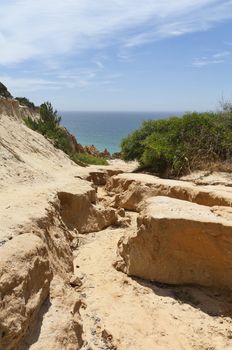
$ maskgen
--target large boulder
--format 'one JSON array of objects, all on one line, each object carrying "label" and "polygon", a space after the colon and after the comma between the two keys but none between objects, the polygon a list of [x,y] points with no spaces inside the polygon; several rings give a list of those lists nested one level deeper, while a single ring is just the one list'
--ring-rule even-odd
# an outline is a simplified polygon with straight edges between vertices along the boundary
[{"label": "large boulder", "polygon": [[0,97],[2,97],[12,99],[13,97],[10,93],[5,85],[0,82]]},{"label": "large boulder", "polygon": [[123,271],[129,275],[163,283],[174,284],[195,284],[204,286],[208,286],[232,290],[232,220],[225,219],[224,215],[217,216],[212,208],[176,199],[158,196],[151,198],[147,201],[147,208],[139,215],[137,232],[133,235],[120,240],[119,245],[119,259],[116,264],[116,268]]}]

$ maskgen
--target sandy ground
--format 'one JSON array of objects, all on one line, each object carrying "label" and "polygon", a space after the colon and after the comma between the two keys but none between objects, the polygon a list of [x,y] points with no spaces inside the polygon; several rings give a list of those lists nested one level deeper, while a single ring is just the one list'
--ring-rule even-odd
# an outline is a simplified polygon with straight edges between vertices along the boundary
[{"label": "sandy ground", "polygon": [[[75,273],[82,279],[83,285],[80,291],[85,306],[80,310],[84,329],[85,344],[83,350],[111,349],[126,350],[186,350],[190,349],[199,350],[232,350],[232,303],[230,299],[218,293],[199,288],[187,287],[173,287],[157,284],[150,284],[140,280],[136,280],[116,271],[112,265],[116,258],[117,243],[121,236],[129,234],[131,230],[135,230],[135,213],[130,228],[109,228],[101,232],[80,236],[81,245],[75,253]],[[36,217],[43,217],[47,204],[57,190],[71,186],[79,191],[84,191],[89,184],[78,178],[86,176],[90,170],[97,167],[82,168],[73,165],[63,153],[54,149],[42,136],[33,132],[14,120],[0,115],[0,218],[1,222],[0,237],[0,245],[4,244],[4,240],[20,233],[20,226],[25,231],[26,223]],[[113,167],[121,167],[120,161],[115,161]],[[132,170],[125,164],[124,171]],[[104,191],[99,191],[99,196],[105,196]]]},{"label": "sandy ground", "polygon": [[105,349],[134,350],[182,350],[195,349],[213,350],[232,349],[232,303],[229,297],[206,289],[188,286],[180,287],[149,283],[141,280],[131,278],[115,270],[112,265],[116,258],[116,249],[118,241],[122,235],[126,235],[135,229],[136,214],[133,214],[131,227],[125,229],[119,228],[109,228],[101,232],[90,234],[81,238],[81,247],[76,251],[75,272],[82,280],[83,285],[80,293],[87,308],[82,308],[81,314],[83,322],[85,338],[88,343],[84,348],[90,350]]}]

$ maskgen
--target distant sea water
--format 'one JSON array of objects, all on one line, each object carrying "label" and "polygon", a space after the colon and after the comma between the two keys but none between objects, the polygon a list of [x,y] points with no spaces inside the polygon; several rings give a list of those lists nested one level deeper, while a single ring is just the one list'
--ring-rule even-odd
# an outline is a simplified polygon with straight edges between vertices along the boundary
[{"label": "distant sea water", "polygon": [[66,127],[71,133],[75,135],[79,143],[83,145],[95,145],[98,149],[102,151],[106,148],[112,153],[120,151],[120,143],[123,138],[139,127],[144,120],[165,118],[169,116],[178,115],[182,114],[179,112],[109,112],[83,112],[77,111],[68,112],[63,111],[58,113],[62,118],[62,125]]}]

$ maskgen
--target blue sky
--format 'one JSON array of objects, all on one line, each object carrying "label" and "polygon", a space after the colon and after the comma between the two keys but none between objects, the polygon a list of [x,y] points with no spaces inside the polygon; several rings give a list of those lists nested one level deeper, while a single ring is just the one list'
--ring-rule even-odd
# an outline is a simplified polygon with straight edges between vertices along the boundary
[{"label": "blue sky", "polygon": [[95,110],[166,111],[211,110],[217,108],[220,99],[232,100],[232,1],[216,0],[63,0],[42,0],[38,1],[22,0],[0,0],[1,21],[0,26],[0,80],[7,85],[14,96],[27,96],[38,104],[46,100],[51,101],[58,110]]}]

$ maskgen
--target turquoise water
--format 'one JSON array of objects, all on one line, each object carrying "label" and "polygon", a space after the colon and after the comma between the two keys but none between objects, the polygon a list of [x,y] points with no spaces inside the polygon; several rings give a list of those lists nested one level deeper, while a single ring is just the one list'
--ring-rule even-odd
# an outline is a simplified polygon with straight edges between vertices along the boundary
[{"label": "turquoise water", "polygon": [[151,112],[63,112],[59,112],[62,118],[62,123],[71,133],[75,135],[79,143],[86,145],[94,144],[99,150],[104,150],[106,147],[111,153],[120,151],[120,143],[121,139],[140,126],[143,121],[149,119],[158,119],[167,117],[171,115],[178,115],[181,113]]}]

